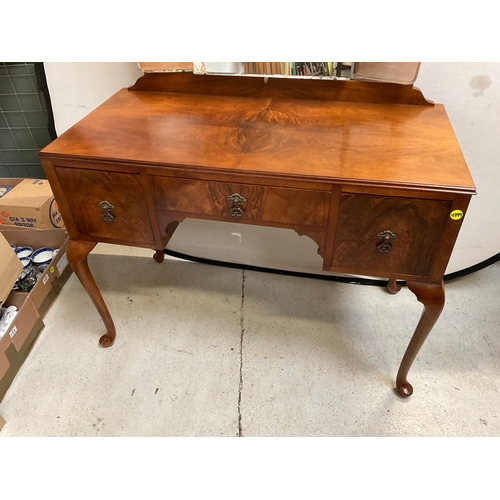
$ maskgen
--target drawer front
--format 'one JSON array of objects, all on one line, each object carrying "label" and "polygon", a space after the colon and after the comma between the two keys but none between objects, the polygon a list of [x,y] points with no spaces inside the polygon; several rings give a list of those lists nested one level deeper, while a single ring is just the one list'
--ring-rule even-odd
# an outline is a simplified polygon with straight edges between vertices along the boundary
[{"label": "drawer front", "polygon": [[449,212],[451,203],[447,201],[379,197],[375,196],[343,194],[341,198],[333,253],[332,270],[350,272],[354,274],[373,273],[383,276],[387,274],[395,274],[425,277],[429,276],[437,249]]},{"label": "drawer front", "polygon": [[305,190],[281,187],[231,183],[152,176],[150,177],[155,206],[157,209],[205,218],[212,218],[221,220],[278,223],[293,225],[303,225],[326,228],[328,216],[330,193],[326,191]]},{"label": "drawer front", "polygon": [[[109,240],[125,241],[133,243],[153,244],[153,237],[145,198],[137,174],[133,174],[74,168],[55,167],[55,171],[70,209],[75,226],[81,236],[87,236]],[[111,205],[107,207],[103,202],[107,202]]]}]

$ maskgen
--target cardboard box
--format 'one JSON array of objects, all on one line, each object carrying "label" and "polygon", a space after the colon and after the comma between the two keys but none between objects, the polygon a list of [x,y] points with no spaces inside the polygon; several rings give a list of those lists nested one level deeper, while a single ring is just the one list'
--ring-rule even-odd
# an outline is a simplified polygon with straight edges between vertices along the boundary
[{"label": "cardboard box", "polygon": [[[43,320],[39,317],[29,296],[15,298],[14,302],[21,301],[21,308],[13,323],[8,331],[0,341],[0,359],[3,353],[8,363],[7,369],[0,378],[0,403],[6,394],[19,370],[24,363],[44,326]],[[13,332],[13,328],[17,329]]]},{"label": "cardboard box", "polygon": [[1,431],[5,424],[6,423],[4,419],[0,416],[0,431]]},{"label": "cardboard box", "polygon": [[[53,195],[52,190],[48,181],[39,179],[8,179],[2,178],[0,182],[0,224],[23,227],[44,229],[59,228],[63,228],[64,226],[57,203]],[[3,194],[4,190],[9,190]]]},{"label": "cardboard box", "polygon": [[9,369],[10,363],[5,353],[5,352],[10,344],[10,342],[6,336],[4,334],[4,336],[0,341],[0,379],[1,381]]},{"label": "cardboard box", "polygon": [[44,327],[43,318],[73,271],[67,261],[68,236],[65,229],[51,229],[47,230],[22,228],[14,226],[0,225],[0,235],[8,242],[20,246],[26,245],[35,249],[46,246],[60,249],[30,292],[11,291],[3,306],[15,305],[18,309],[18,314],[4,336],[0,340],[0,402],[5,395]]},{"label": "cardboard box", "polygon": [[[28,336],[40,317],[37,310],[28,294],[11,294],[5,304],[7,306],[15,306],[18,312],[6,333],[1,340],[5,341],[4,337],[6,337],[14,346],[18,352],[21,350]],[[4,352],[6,352],[8,345],[7,345]]]},{"label": "cardboard box", "polygon": [[[58,290],[53,299],[58,294],[62,286],[56,285],[56,281],[60,278],[69,266],[67,256],[68,236],[65,229],[52,229],[46,230],[28,229],[24,229],[11,226],[0,226],[0,235],[3,235],[10,245],[11,242],[17,246],[29,246],[35,250],[42,247],[48,246],[60,250],[29,293],[29,294],[36,308],[42,316],[51,303],[47,298],[54,287]],[[16,291],[12,294],[28,295],[28,292]],[[66,273],[66,280],[71,272]]]},{"label": "cardboard box", "polygon": [[23,266],[4,236],[0,232],[0,306],[1,306],[9,294],[17,279],[21,273]]},{"label": "cardboard box", "polygon": [[6,332],[0,340],[0,401],[1,401],[27,356],[28,352],[44,326],[43,322],[40,317],[31,299],[27,294],[24,296],[11,294],[5,303],[6,306],[16,306],[18,312],[16,316]]},{"label": "cardboard box", "polygon": [[[0,340],[0,402],[2,401],[13,381],[32,349],[41,332],[45,326],[43,322],[42,316],[35,308],[33,303],[28,295],[12,294],[8,300],[10,305],[19,305],[21,309],[7,332]],[[53,296],[51,303],[61,289],[53,287],[48,299]],[[71,268],[68,268],[63,276],[67,275]],[[17,328],[14,332],[12,328]]]}]

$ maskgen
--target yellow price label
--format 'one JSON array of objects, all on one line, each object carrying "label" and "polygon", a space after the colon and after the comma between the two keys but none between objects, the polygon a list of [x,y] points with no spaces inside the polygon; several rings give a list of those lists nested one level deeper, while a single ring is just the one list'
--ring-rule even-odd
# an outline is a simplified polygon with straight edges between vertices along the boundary
[{"label": "yellow price label", "polygon": [[454,220],[460,220],[463,216],[463,212],[460,210],[455,210],[450,213],[450,218]]},{"label": "yellow price label", "polygon": [[50,269],[50,273],[54,273],[55,269],[54,266],[51,266]]}]

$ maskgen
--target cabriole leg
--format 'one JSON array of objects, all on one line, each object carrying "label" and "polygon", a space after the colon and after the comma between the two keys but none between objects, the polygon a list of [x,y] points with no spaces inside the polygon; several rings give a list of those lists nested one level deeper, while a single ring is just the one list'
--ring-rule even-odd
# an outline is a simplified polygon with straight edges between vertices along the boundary
[{"label": "cabriole leg", "polygon": [[442,281],[438,284],[433,284],[417,282],[407,282],[407,286],[416,296],[417,300],[425,306],[415,331],[402,360],[397,376],[396,383],[399,394],[405,397],[411,396],[413,392],[413,388],[407,380],[407,376],[410,368],[419,351],[443,310],[445,299],[444,285]]},{"label": "cabriole leg", "polygon": [[163,250],[156,250],[156,252],[153,257],[156,262],[161,263],[164,261],[164,254]]},{"label": "cabriole leg", "polygon": [[109,347],[113,345],[116,335],[116,330],[113,321],[106,305],[90,271],[87,260],[87,257],[91,250],[95,247],[96,243],[92,242],[73,240],[70,239],[68,245],[68,260],[73,270],[81,283],[87,292],[103,321],[108,333],[100,337],[99,344],[104,347]]},{"label": "cabriole leg", "polygon": [[401,290],[401,286],[397,281],[396,279],[389,279],[387,286],[387,291],[392,294],[396,294],[397,293]]},{"label": "cabriole leg", "polygon": [[164,252],[163,250],[167,245],[169,241],[172,237],[179,224],[182,221],[174,220],[166,225],[165,231],[165,235],[162,240],[163,249],[157,249],[153,257],[156,262],[161,263],[164,261]]}]

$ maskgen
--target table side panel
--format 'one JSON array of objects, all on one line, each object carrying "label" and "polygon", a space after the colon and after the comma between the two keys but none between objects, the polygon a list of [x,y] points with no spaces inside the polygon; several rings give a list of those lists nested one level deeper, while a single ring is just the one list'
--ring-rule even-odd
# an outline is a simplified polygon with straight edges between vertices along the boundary
[{"label": "table side panel", "polygon": [[[429,280],[434,283],[439,283],[445,273],[457,239],[459,234],[460,229],[464,221],[472,196],[470,195],[459,194],[454,197],[449,210],[449,217],[447,217],[436,254]],[[458,213],[458,217],[451,216]]]}]

